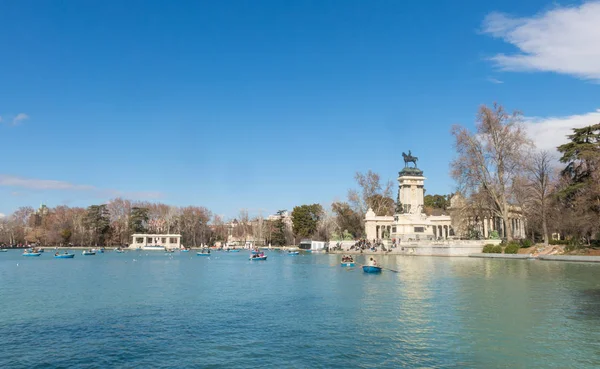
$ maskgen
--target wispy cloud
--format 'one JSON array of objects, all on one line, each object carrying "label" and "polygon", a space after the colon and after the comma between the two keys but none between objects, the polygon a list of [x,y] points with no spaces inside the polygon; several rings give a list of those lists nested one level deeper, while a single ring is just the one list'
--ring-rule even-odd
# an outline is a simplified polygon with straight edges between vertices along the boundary
[{"label": "wispy cloud", "polygon": [[524,124],[529,136],[534,140],[537,148],[551,151],[555,151],[556,147],[568,142],[567,135],[572,134],[572,128],[579,128],[595,124],[600,123],[600,109],[593,112],[577,115],[558,117],[532,117],[526,118]]},{"label": "wispy cloud", "polygon": [[[5,124],[11,126],[15,126],[19,125],[26,120],[30,118],[27,114],[23,113],[19,113],[19,114],[12,116],[4,116],[0,116],[0,123],[5,122]],[[6,118],[6,122],[5,120],[4,118]]]},{"label": "wispy cloud", "polygon": [[507,55],[502,53],[495,55],[491,59],[497,66],[504,70],[515,71],[538,71],[553,72],[571,75],[579,78],[600,82],[600,24],[600,1],[588,1],[578,6],[564,7],[559,6],[530,17],[515,17],[502,13],[494,12],[487,15],[484,20],[482,26],[483,32],[500,39],[518,48],[519,52]]},{"label": "wispy cloud", "polygon": [[20,124],[24,121],[30,118],[29,117],[27,114],[23,113],[18,113],[12,120],[12,125],[15,126]]},{"label": "wispy cloud", "polygon": [[0,186],[7,186],[16,187],[39,190],[94,190],[96,187],[85,185],[78,185],[67,182],[55,180],[34,179],[24,178],[6,175],[0,175]]},{"label": "wispy cloud", "polygon": [[[64,181],[56,180],[39,179],[18,177],[19,176],[4,175],[0,174],[0,186],[19,188],[34,190],[50,190],[73,191],[86,191],[98,196],[107,197],[116,197],[120,196],[135,199],[154,199],[161,198],[164,194],[154,191],[132,191],[130,192],[111,189],[103,189],[93,186],[76,184]],[[15,191],[11,193],[15,197],[23,194],[21,192]]]},{"label": "wispy cloud", "polygon": [[503,84],[504,82],[495,78],[489,77],[488,76],[487,81],[495,84]]}]

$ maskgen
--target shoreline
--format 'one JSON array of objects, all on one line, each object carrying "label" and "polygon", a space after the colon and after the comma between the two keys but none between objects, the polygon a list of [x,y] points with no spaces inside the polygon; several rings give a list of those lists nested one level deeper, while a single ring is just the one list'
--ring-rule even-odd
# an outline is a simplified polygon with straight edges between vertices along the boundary
[{"label": "shoreline", "polygon": [[[395,249],[387,251],[355,250],[343,250],[311,252],[300,250],[295,246],[280,246],[267,249],[267,251],[287,251],[291,249],[300,251],[301,253],[323,255],[362,255],[397,256],[412,257],[417,256],[424,257],[465,257],[487,259],[537,260],[546,261],[577,262],[600,263],[600,256],[572,255],[541,255],[533,256],[533,254],[503,254],[481,253],[473,253],[466,255],[462,254],[458,255],[446,254],[428,254],[408,253],[405,251]],[[59,246],[53,247],[51,246],[41,247],[46,252],[50,253],[54,250],[86,250],[94,248],[98,249],[98,247],[91,247],[77,246],[69,247]],[[140,250],[127,248],[123,248],[123,251],[127,252],[144,251],[149,252],[162,251],[156,250]],[[22,248],[2,248],[6,250],[22,251],[28,248],[24,247]],[[113,252],[115,247],[105,247],[104,251],[108,253]],[[205,247],[196,247],[188,249],[191,251],[201,250]],[[242,248],[235,248],[241,252],[251,250]],[[215,252],[227,252],[224,250],[210,249]]]}]

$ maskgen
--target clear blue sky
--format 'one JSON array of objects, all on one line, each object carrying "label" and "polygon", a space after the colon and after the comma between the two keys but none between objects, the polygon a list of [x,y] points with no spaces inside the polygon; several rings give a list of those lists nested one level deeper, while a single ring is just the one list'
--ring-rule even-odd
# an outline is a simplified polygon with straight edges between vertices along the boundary
[{"label": "clear blue sky", "polygon": [[104,201],[116,194],[178,205],[201,205],[230,218],[241,208],[268,213],[302,204],[345,199],[356,171],[372,170],[393,181],[403,165],[401,153],[412,149],[425,173],[427,193],[448,193],[454,190],[448,167],[453,154],[451,124],[472,125],[478,105],[498,101],[511,109],[521,109],[528,117],[564,116],[598,109],[598,85],[561,73],[501,71],[488,59],[496,54],[515,52],[515,46],[482,31],[482,22],[492,11],[531,17],[557,3],[545,1],[429,1],[406,2],[396,1],[39,1],[9,0],[0,2],[0,117],[0,177],[0,213],[8,214],[21,205],[58,205],[83,206]]}]

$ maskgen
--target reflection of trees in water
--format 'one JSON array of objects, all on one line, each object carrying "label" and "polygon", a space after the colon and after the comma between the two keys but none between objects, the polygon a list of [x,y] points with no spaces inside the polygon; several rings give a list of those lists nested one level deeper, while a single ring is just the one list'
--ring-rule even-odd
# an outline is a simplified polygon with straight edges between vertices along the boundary
[{"label": "reflection of trees in water", "polygon": [[573,299],[576,303],[567,310],[568,317],[574,319],[600,319],[600,288],[592,288],[590,289],[577,290],[573,291]]}]

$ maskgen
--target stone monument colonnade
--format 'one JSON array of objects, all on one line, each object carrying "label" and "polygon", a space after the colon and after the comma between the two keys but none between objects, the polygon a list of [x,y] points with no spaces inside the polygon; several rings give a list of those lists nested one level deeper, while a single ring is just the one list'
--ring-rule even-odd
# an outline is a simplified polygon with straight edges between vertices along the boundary
[{"label": "stone monument colonnade", "polygon": [[[422,171],[417,168],[417,159],[409,150],[408,154],[403,153],[405,167],[399,172],[398,181],[398,192],[394,216],[377,216],[372,209],[368,210],[365,219],[365,230],[368,239],[392,239],[399,242],[408,241],[447,239],[454,236],[450,216],[446,215],[429,216],[424,213],[424,184],[425,178]],[[410,168],[409,164],[413,162],[414,166]]]}]

